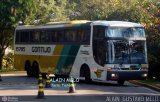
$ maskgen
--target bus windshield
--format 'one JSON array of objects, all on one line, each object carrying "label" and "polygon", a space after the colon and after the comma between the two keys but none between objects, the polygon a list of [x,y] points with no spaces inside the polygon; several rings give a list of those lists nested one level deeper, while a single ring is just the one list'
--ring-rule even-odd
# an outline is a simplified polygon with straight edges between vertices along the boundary
[{"label": "bus windshield", "polygon": [[106,36],[109,37],[145,37],[145,35],[144,28],[142,27],[108,27],[106,30]]},{"label": "bus windshield", "polygon": [[114,64],[138,64],[136,63],[140,64],[147,63],[146,53],[146,49],[145,49],[146,47],[145,40],[109,40],[107,41],[108,49],[108,62]]}]

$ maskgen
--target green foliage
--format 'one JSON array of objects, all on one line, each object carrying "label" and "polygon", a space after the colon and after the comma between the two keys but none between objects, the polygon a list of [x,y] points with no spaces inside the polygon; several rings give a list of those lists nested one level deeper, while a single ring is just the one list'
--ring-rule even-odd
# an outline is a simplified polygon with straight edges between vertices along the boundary
[{"label": "green foliage", "polygon": [[4,56],[3,61],[3,65],[2,63],[3,68],[4,68],[8,69],[13,68],[13,52],[9,52],[8,54]]},{"label": "green foliage", "polygon": [[16,69],[12,67],[10,68],[5,68],[3,67],[0,71],[1,72],[12,72],[16,71]]},{"label": "green foliage", "polygon": [[13,59],[13,55],[14,57],[13,52],[14,51],[10,51],[8,54],[4,55],[3,59],[2,63],[3,61],[2,66],[2,70],[1,68],[0,72],[5,72],[16,71],[16,70],[13,65],[14,65],[13,62],[14,64]]},{"label": "green foliage", "polygon": [[65,5],[66,0],[61,1],[61,0],[57,1],[59,0],[21,0],[23,1],[19,2],[19,6],[17,8],[17,15],[20,19],[20,22],[21,20],[23,24],[42,24],[48,22],[52,19],[52,21],[57,21],[64,20],[68,17],[65,16],[65,11],[66,3]]},{"label": "green foliage", "polygon": [[55,21],[64,20],[68,19],[67,18],[67,16],[66,16],[69,10],[71,13],[71,10],[70,9],[66,10],[66,7],[72,7],[67,4],[67,0],[3,0],[5,1],[1,1],[0,6],[0,15],[1,13],[0,20],[0,26],[12,27],[16,27],[21,20],[22,24],[34,24],[45,23],[49,21],[51,19]]}]

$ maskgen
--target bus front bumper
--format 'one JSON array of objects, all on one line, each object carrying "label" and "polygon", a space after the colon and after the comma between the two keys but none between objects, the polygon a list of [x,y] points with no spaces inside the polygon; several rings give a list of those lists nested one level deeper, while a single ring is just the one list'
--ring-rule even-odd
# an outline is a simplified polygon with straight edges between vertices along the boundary
[{"label": "bus front bumper", "polygon": [[148,71],[107,71],[107,80],[143,80],[147,78],[147,75]]}]

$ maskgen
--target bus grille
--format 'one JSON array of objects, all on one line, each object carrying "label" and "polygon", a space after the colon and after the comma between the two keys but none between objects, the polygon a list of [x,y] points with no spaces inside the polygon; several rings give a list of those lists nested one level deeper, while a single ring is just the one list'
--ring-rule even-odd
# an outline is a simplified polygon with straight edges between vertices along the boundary
[{"label": "bus grille", "polygon": [[140,69],[135,67],[135,68],[130,67],[132,68],[121,68],[121,70],[138,70]]}]

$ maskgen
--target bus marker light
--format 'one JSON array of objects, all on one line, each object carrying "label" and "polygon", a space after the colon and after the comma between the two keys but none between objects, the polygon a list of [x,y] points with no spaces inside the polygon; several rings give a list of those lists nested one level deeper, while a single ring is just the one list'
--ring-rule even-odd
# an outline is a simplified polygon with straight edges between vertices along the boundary
[{"label": "bus marker light", "polygon": [[112,69],[109,67],[106,69],[109,71]]}]

